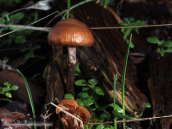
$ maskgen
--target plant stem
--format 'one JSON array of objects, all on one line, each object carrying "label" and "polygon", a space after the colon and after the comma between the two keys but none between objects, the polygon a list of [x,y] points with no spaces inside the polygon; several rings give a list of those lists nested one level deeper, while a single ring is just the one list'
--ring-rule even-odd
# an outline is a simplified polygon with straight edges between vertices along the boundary
[{"label": "plant stem", "polygon": [[[116,73],[114,81],[114,110],[116,110],[115,103],[116,105],[116,83],[117,77],[117,73]],[[114,115],[114,128],[117,129],[117,116]]]},{"label": "plant stem", "polygon": [[68,48],[69,62],[68,69],[67,82],[66,87],[66,91],[68,94],[72,94],[74,96],[75,95],[74,88],[74,83],[75,69],[77,63],[76,56],[76,47],[74,46],[67,46]]},{"label": "plant stem", "polygon": [[22,77],[24,81],[28,94],[31,106],[33,115],[34,123],[34,129],[37,129],[36,124],[36,117],[34,105],[31,92],[29,86],[29,85],[26,79],[22,73],[17,69],[16,68],[17,71]]},{"label": "plant stem", "polygon": [[[70,7],[70,0],[68,0],[67,7],[68,10]],[[66,17],[67,20],[69,17],[69,13],[70,15],[69,10]]]},{"label": "plant stem", "polygon": [[[125,78],[127,65],[128,57],[131,43],[132,35],[131,33],[130,40],[125,56],[123,69],[122,80],[122,103],[123,115],[125,115]],[[123,128],[125,129],[125,123],[123,123]],[[124,118],[123,120],[125,120]]]},{"label": "plant stem", "polygon": [[[63,17],[65,17],[69,11],[79,6],[88,2],[95,1],[93,0],[85,0],[87,1],[83,1],[69,8],[67,12],[65,13]],[[63,19],[63,18],[62,17],[62,19]]]}]

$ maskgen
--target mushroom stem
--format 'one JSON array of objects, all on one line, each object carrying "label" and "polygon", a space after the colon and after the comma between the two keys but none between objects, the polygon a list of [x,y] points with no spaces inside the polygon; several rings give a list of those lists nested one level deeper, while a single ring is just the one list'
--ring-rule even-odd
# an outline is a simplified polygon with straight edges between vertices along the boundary
[{"label": "mushroom stem", "polygon": [[67,81],[66,88],[66,92],[73,95],[74,96],[75,95],[74,88],[74,82],[75,68],[77,63],[76,58],[76,47],[74,46],[68,46],[68,50],[69,60],[68,70]]},{"label": "mushroom stem", "polygon": [[74,64],[76,64],[76,46],[67,46],[68,48],[69,62],[69,63]]}]

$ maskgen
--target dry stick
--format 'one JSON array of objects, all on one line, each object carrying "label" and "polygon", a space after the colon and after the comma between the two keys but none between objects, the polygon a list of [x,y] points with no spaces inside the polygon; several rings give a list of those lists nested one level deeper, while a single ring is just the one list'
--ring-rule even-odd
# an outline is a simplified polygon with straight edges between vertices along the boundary
[{"label": "dry stick", "polygon": [[153,25],[139,26],[135,26],[121,27],[92,27],[89,29],[113,29],[126,28],[141,28],[152,27],[165,26],[171,26],[172,24],[162,24],[158,25]]},{"label": "dry stick", "polygon": [[[32,23],[31,23],[28,25],[27,26],[34,24],[52,15],[56,13],[58,13],[58,11],[55,12],[42,18]],[[2,37],[6,35],[10,34],[17,31],[21,29],[20,27],[19,29],[12,31],[9,32],[2,35],[0,35],[0,37]],[[67,11],[67,9],[58,14],[58,16],[59,16]]]},{"label": "dry stick", "polygon": [[10,27],[24,29],[35,30],[42,31],[49,32],[51,28],[41,27],[25,26],[21,25],[12,25],[0,24],[0,27]]},{"label": "dry stick", "polygon": [[[18,25],[10,25],[0,24],[0,27],[11,27],[23,29],[35,30],[48,32],[52,29],[49,27],[35,27],[27,25],[28,26]],[[127,28],[139,28],[137,27],[142,28],[150,27],[165,26],[171,26],[172,24],[162,24],[158,25],[154,25],[140,26],[135,26],[121,27],[92,27],[89,29],[112,29]],[[13,33],[11,32],[7,33],[3,35],[0,35],[0,37],[2,37],[10,33]],[[58,15],[59,17],[59,14]]]},{"label": "dry stick", "polygon": [[[118,120],[117,123],[129,122],[140,121],[151,120],[156,119],[165,118],[172,117],[172,115],[169,115],[165,116],[154,117],[148,118],[142,118],[134,120]],[[105,124],[110,124],[114,122],[112,121],[108,121],[110,122],[106,122],[92,123],[87,123],[87,125],[92,125]]]}]

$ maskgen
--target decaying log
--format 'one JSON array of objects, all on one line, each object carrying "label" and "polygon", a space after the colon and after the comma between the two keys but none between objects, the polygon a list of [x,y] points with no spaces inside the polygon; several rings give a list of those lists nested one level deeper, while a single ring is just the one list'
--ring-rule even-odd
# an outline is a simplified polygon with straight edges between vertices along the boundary
[{"label": "decaying log", "polygon": [[[158,53],[154,51],[155,52],[152,52],[150,59],[150,66],[149,71],[150,69],[149,75],[148,86],[150,91],[150,95],[152,102],[153,112],[153,116],[160,116],[171,115],[172,113],[172,77],[171,79],[172,75],[172,54],[166,53],[164,57],[163,57]],[[157,119],[154,123],[156,129],[169,129],[171,128],[172,120],[171,118],[164,118],[160,119]]]},{"label": "decaying log", "polygon": [[168,2],[162,4],[158,4],[143,2],[137,3],[125,4],[122,8],[120,12],[121,17],[126,18],[128,18],[133,17],[137,19],[144,20],[148,21],[153,19],[160,20],[171,21],[172,11],[172,6],[171,2],[168,1]]},{"label": "decaying log", "polygon": [[67,67],[67,56],[62,54],[63,52],[63,47],[61,46],[53,46],[53,55],[52,62],[48,64],[46,68],[45,67],[43,76],[46,80],[46,86],[47,90],[46,103],[52,102],[55,99],[53,98],[57,98],[59,101],[63,99],[64,89],[64,84],[66,81],[64,77],[64,71]]},{"label": "decaying log", "polygon": [[[30,104],[29,98],[28,95],[25,84],[23,79],[20,75],[19,73],[15,72],[6,69],[0,72],[0,83],[2,86],[5,82],[9,82],[12,85],[17,85],[19,87],[18,90],[12,91],[9,92],[12,93],[14,99],[15,97],[17,100],[21,100],[26,103]],[[44,98],[45,96],[45,91],[40,87],[35,85],[28,81],[29,86],[31,91],[34,104],[39,105],[40,105],[39,98]]]},{"label": "decaying log", "polygon": [[[113,98],[113,81],[116,74],[118,72],[117,92],[116,96],[118,101],[121,105],[121,76],[123,69],[124,57],[126,50],[127,46],[123,39],[121,33],[116,29],[111,30],[92,30],[95,40],[94,46],[88,48],[84,47],[77,47],[77,56],[78,60],[81,64],[82,71],[91,78],[96,78],[99,82],[99,86],[103,87],[108,95],[108,100],[112,102]],[[71,11],[71,17],[84,22],[87,26],[92,27],[101,27],[116,26],[116,21],[112,14],[107,10],[100,5],[94,2],[90,2]],[[138,117],[142,114],[144,109],[147,102],[145,95],[140,92],[140,90],[134,85],[137,81],[136,74],[136,69],[129,61],[127,69],[126,80],[125,105],[128,112],[132,114],[136,117]]]},{"label": "decaying log", "polygon": [[[64,91],[64,85],[66,82],[66,73],[64,71],[66,70],[67,73],[67,55],[64,55],[63,52],[63,47],[61,46],[54,46],[52,47],[53,49],[52,62],[50,62],[44,70],[44,72],[43,76],[46,80],[46,88],[47,94],[45,104],[47,104],[51,102],[56,98],[60,101],[63,99]],[[50,120],[48,121],[54,122],[53,125],[58,129],[61,124],[59,124],[60,119],[57,118],[58,116],[54,114],[53,114]],[[48,112],[49,114],[55,111],[55,108],[51,108],[53,109],[49,112]],[[46,112],[43,106],[42,114],[45,114]],[[50,126],[46,126],[46,129],[50,128],[48,127]],[[47,118],[45,121],[46,122],[48,122]],[[58,127],[56,127],[57,125]]]}]

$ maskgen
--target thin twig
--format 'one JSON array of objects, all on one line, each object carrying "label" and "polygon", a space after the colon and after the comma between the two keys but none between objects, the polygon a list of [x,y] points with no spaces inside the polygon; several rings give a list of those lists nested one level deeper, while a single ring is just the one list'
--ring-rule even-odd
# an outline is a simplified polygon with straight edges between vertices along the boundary
[{"label": "thin twig", "polygon": [[[118,120],[117,123],[129,122],[140,121],[151,120],[156,119],[165,118],[172,117],[172,115],[169,115],[165,116],[154,117],[148,118],[142,118],[134,120]],[[103,122],[91,123],[87,123],[87,125],[93,125],[104,124],[108,124],[115,123],[113,121],[109,121],[107,122]]]},{"label": "thin twig", "polygon": [[[34,24],[52,15],[56,13],[58,13],[58,11],[52,13],[51,14],[44,17],[36,21],[31,23],[28,25],[27,26],[33,25]],[[2,35],[0,35],[0,37],[2,37],[6,35],[10,34],[17,31],[21,29],[20,27],[19,29],[12,31],[9,32]],[[63,11],[56,16],[59,16],[67,11],[65,10]]]},{"label": "thin twig", "polygon": [[165,26],[171,26],[172,24],[162,24],[158,25],[153,25],[139,26],[134,26],[120,27],[92,27],[89,29],[113,29],[126,28],[141,28],[152,27]]},{"label": "thin twig", "polygon": [[[48,32],[52,29],[49,27],[35,27],[27,25],[28,26],[18,25],[12,25],[0,24],[0,27],[11,27],[23,29],[27,29],[41,31]],[[158,25],[154,25],[140,26],[135,26],[121,27],[92,27],[89,29],[112,29],[127,28],[138,28],[139,27],[140,28],[151,27],[166,26],[171,26],[172,24],[162,24]],[[1,38],[3,35],[0,35]],[[56,16],[60,16],[58,15],[60,14],[56,15]]]},{"label": "thin twig", "polygon": [[[57,15],[53,17],[45,26],[46,27],[55,19],[60,15]],[[65,11],[65,12],[69,9],[67,9],[63,11]],[[62,15],[62,17],[63,17],[63,16]]]},{"label": "thin twig", "polygon": [[51,29],[52,28],[40,27],[26,26],[20,25],[12,25],[0,24],[0,27],[10,27],[24,29],[35,30],[49,32]]}]

